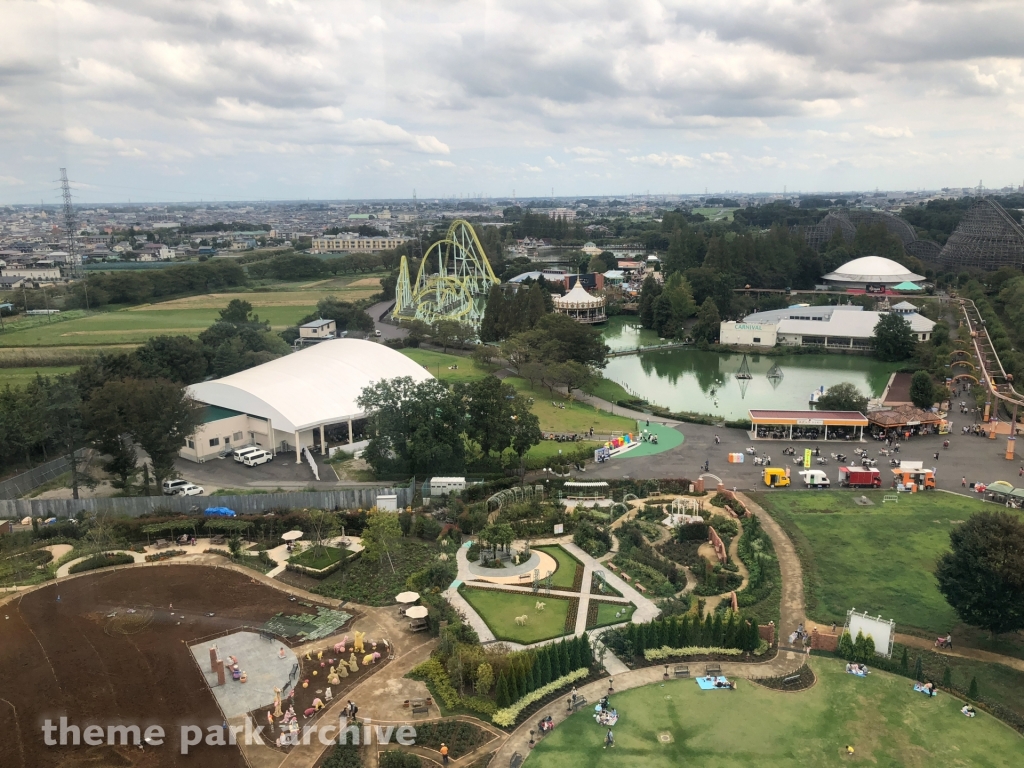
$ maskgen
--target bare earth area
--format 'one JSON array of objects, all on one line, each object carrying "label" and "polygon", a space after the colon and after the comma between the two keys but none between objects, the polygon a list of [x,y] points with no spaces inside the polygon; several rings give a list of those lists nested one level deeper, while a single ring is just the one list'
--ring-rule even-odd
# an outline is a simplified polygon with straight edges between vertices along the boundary
[{"label": "bare earth area", "polygon": [[[196,746],[185,758],[178,753],[179,724],[220,725],[223,720],[209,689],[185,644],[245,624],[256,627],[279,612],[293,614],[314,612],[247,575],[228,569],[190,565],[122,570],[76,578],[25,594],[0,608],[3,631],[0,646],[0,704],[7,733],[0,741],[0,767],[25,768],[96,766],[160,766],[179,765],[244,768],[245,762],[236,747]],[[77,725],[160,724],[169,737],[162,747],[98,746],[44,746],[41,724],[46,717],[56,722],[61,715]]]}]

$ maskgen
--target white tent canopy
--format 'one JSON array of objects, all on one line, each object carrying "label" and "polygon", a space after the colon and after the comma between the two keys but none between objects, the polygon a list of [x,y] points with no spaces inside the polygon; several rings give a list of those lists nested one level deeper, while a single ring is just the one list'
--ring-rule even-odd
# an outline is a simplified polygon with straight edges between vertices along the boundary
[{"label": "white tent canopy", "polygon": [[220,379],[193,385],[188,390],[197,401],[272,420],[275,430],[297,432],[325,424],[338,423],[367,416],[356,402],[365,386],[384,380],[408,376],[418,383],[433,378],[426,369],[401,353],[374,342],[352,339],[326,341],[255,367]]}]

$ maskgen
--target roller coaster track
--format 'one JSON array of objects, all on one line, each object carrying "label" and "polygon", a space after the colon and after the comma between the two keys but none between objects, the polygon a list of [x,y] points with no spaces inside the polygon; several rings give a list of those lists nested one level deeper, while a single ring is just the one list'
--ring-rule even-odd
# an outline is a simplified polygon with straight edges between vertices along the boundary
[{"label": "roller coaster track", "polygon": [[974,351],[974,356],[978,363],[978,368],[985,385],[992,396],[1010,405],[1015,417],[1017,407],[1024,407],[1024,396],[1015,390],[1012,377],[1006,373],[988,333],[984,321],[973,300],[960,298],[959,300],[966,327],[970,333],[969,339]]}]

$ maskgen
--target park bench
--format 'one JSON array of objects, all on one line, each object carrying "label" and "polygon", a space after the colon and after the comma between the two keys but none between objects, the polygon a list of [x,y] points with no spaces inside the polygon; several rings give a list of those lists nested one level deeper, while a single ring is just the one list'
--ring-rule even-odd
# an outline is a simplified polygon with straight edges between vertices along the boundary
[{"label": "park bench", "polygon": [[707,664],[705,674],[709,677],[714,676],[716,677],[722,675],[721,664]]},{"label": "park bench", "polygon": [[678,664],[674,666],[674,673],[675,677],[689,678],[690,674],[688,665]]},{"label": "park bench", "polygon": [[885,494],[883,497],[883,504],[887,502],[891,502],[898,503],[898,494]]},{"label": "park bench", "polygon": [[574,702],[570,698],[570,704],[569,708],[574,712],[576,712],[583,708],[587,706],[587,698],[578,694]]},{"label": "park bench", "polygon": [[789,686],[798,683],[802,677],[798,674],[794,674],[783,678],[783,684],[785,688]]},{"label": "park bench", "polygon": [[635,588],[641,592],[642,593],[646,593],[646,588],[641,584],[637,582],[637,583],[634,584]]},{"label": "park bench", "polygon": [[514,753],[510,759],[509,768],[519,768],[522,766],[524,759],[522,755],[518,752],[514,752]]},{"label": "park bench", "polygon": [[426,630],[430,627],[426,619],[415,619],[410,622],[409,627],[410,631],[415,632]]},{"label": "park bench", "polygon": [[158,539],[154,544],[154,549],[162,549],[170,547],[170,542],[164,539]]},{"label": "park bench", "polygon": [[225,545],[225,538],[222,536],[213,536],[210,541],[211,545]]},{"label": "park bench", "polygon": [[425,714],[429,712],[429,705],[430,703],[428,699],[418,698],[411,700],[412,714]]}]

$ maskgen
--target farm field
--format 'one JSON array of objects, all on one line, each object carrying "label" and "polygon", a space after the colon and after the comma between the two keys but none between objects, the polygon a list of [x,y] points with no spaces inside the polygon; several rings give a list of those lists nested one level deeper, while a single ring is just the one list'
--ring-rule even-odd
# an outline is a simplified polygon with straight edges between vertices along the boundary
[{"label": "farm field", "polygon": [[12,368],[0,368],[0,390],[9,385],[13,387],[22,387],[30,382],[39,374],[46,376],[56,376],[71,373],[77,370],[77,366],[58,366],[52,367]]},{"label": "farm field", "polygon": [[330,294],[341,300],[355,300],[371,296],[379,291],[379,277],[352,276],[322,281],[299,287],[294,284],[281,284],[258,290],[206,294],[123,308],[87,313],[81,310],[73,310],[54,318],[52,322],[30,317],[8,325],[8,330],[0,335],[0,347],[69,346],[88,346],[118,344],[138,345],[155,335],[168,334],[197,335],[218,319],[218,312],[234,298],[250,302],[261,320],[268,320],[274,330],[283,330],[314,310],[317,302]]},{"label": "farm field", "polygon": [[[932,573],[937,559],[949,546],[949,532],[956,521],[962,521],[978,511],[1004,509],[971,498],[938,492],[899,495],[898,503],[882,503],[883,491],[855,492],[829,491],[812,493],[795,491],[749,494],[782,524],[795,542],[805,570],[809,615],[818,621],[844,623],[847,609],[854,608],[895,620],[901,633],[913,628],[935,636],[951,631],[955,636],[965,631],[951,608],[939,592]],[[857,506],[853,500],[863,494],[875,503],[871,506]]]},{"label": "farm field", "polygon": [[[841,661],[814,657],[808,660],[819,680],[813,688],[795,693],[772,691],[741,679],[736,691],[701,691],[693,680],[674,680],[612,695],[611,702],[621,716],[614,730],[615,748],[602,748],[606,729],[597,724],[588,710],[573,715],[541,739],[526,763],[531,768],[615,768],[626,765],[642,768],[669,768],[686,765],[744,768],[755,765],[790,766],[837,766],[851,763],[890,766],[956,765],[990,768],[1018,766],[1024,743],[1018,734],[982,711],[972,720],[960,714],[961,701],[944,693],[931,699],[913,691],[910,679],[875,671],[865,679],[845,674]],[[844,753],[846,744],[855,748],[853,760]]]}]

